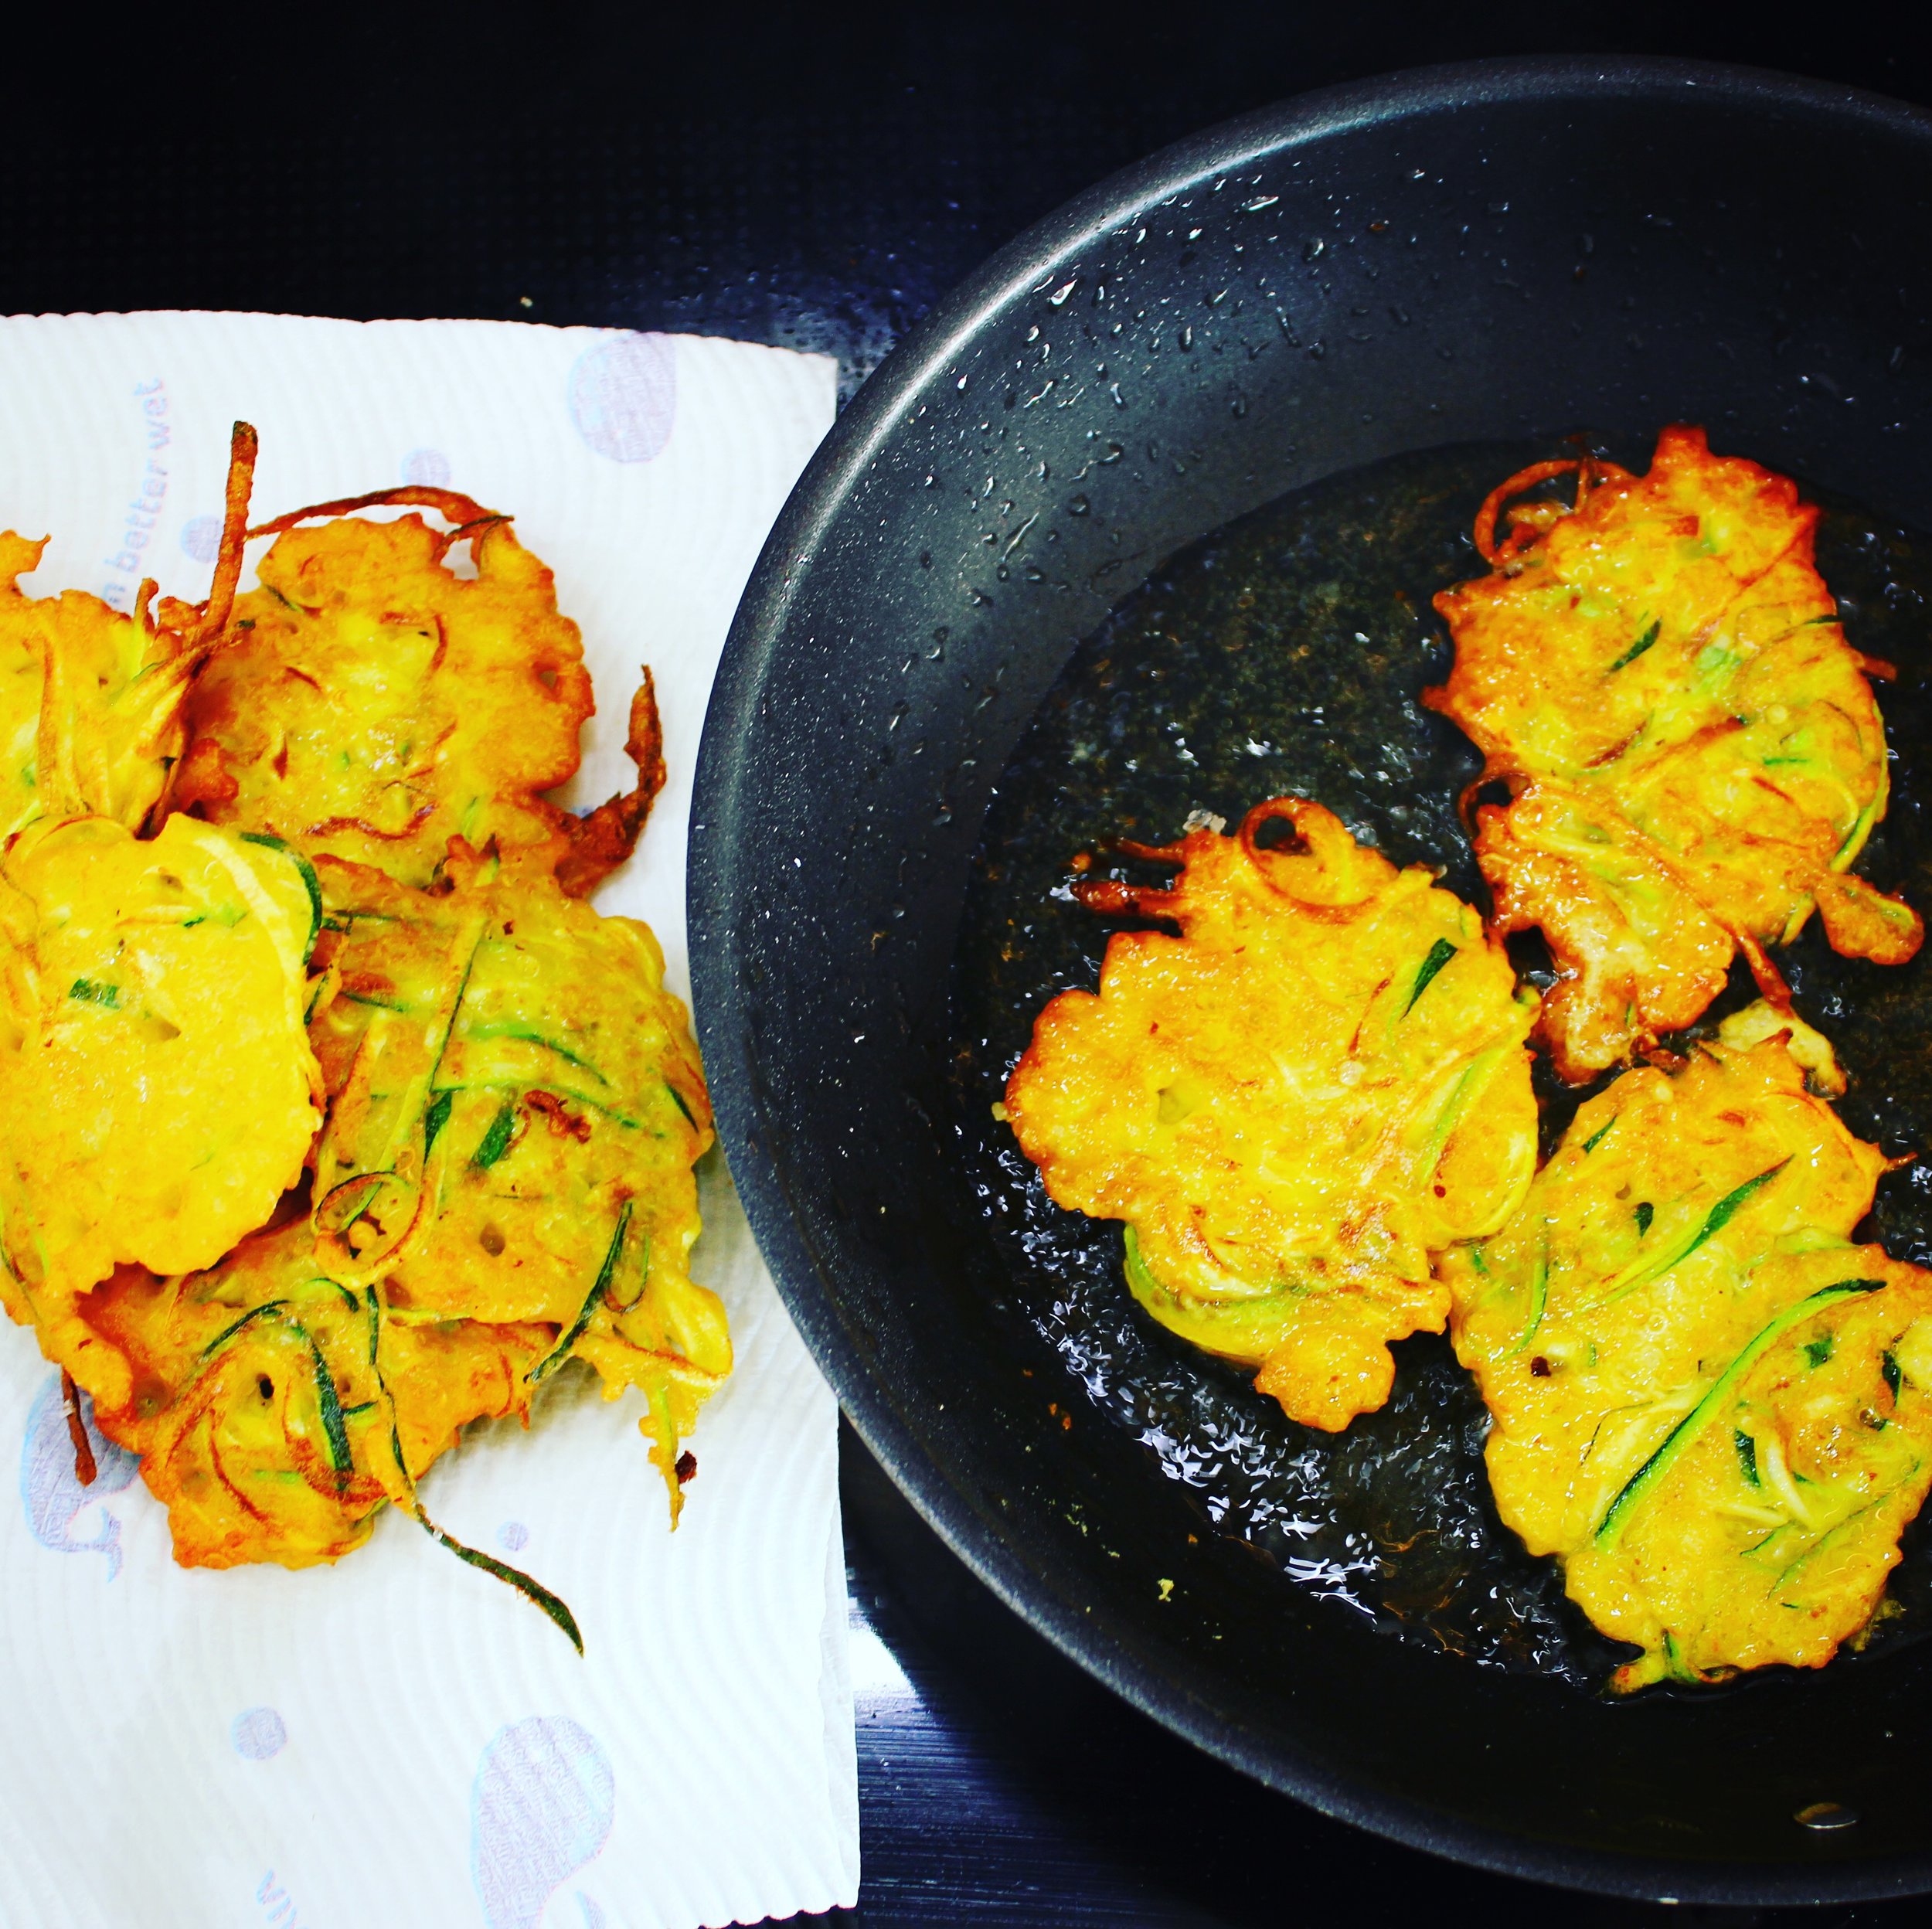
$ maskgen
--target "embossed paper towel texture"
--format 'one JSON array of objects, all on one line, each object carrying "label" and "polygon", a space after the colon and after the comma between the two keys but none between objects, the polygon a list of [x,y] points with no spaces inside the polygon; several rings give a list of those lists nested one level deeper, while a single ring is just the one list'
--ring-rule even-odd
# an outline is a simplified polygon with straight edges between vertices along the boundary
[{"label": "embossed paper towel texture", "polygon": [[[857,1815],[835,1490],[835,1406],[777,1301],[714,1153],[694,1269],[729,1302],[739,1366],[695,1434],[699,1472],[675,1539],[628,1401],[608,1407],[577,1376],[540,1403],[535,1428],[487,1427],[431,1472],[425,1498],[451,1533],[528,1568],[572,1604],[587,1638],[583,1660],[532,1606],[388,1514],[368,1546],[334,1569],[184,1571],[172,1563],[166,1522],[124,1455],[99,1442],[100,1478],[78,1487],[52,1376],[26,1332],[0,1329],[0,1451],[17,1454],[19,1499],[0,1511],[0,1922],[26,1925],[539,1929],[687,1929],[851,1902],[857,1880]],[[600,701],[572,801],[589,803],[628,784],[624,713],[641,662],[656,673],[670,775],[637,856],[597,902],[649,920],[688,998],[683,866],[692,775],[710,682],[736,597],[774,515],[834,412],[834,369],[826,360],[719,341],[468,322],[355,324],[274,317],[155,315],[0,321],[0,526],[53,538],[30,592],[80,587],[128,607],[141,573],[190,599],[206,594],[232,419],[260,430],[257,516],[406,481],[447,484],[515,515],[520,539],[555,568],[561,607],[580,624]]]}]

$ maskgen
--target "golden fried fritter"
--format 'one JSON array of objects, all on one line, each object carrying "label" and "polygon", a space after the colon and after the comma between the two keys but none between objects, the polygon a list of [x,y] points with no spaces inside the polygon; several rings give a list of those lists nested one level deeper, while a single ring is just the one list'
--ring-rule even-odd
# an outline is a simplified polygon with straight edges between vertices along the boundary
[{"label": "golden fried fritter", "polygon": [[1615,1678],[1624,1690],[1667,1677],[1696,1680],[1773,1662],[1818,1666],[1871,1619],[1903,1530],[1932,1485],[1932,1277],[1849,1239],[1887,1162],[1811,1093],[1773,1014],[1757,1006],[1674,1077],[1649,1067],[1630,1071],[1580,1109],[1562,1145],[1501,1233],[1444,1258],[1458,1355],[1475,1372],[1494,1420],[1486,1457],[1499,1513],[1532,1552],[1562,1558],[1567,1591],[1601,1630],[1644,1651]]},{"label": "golden fried fritter", "polygon": [[88,593],[71,590],[38,600],[21,591],[18,579],[36,570],[47,542],[0,532],[0,843],[42,818],[97,815],[136,830],[153,812],[186,739],[182,710],[189,687],[227,617],[240,566],[243,524],[255,454],[254,431],[236,424],[229,482],[229,511],[209,603],[198,607],[166,598],[151,609],[155,584],[144,581],[133,614],[121,612]]},{"label": "golden fried fritter", "polygon": [[[1135,1297],[1163,1324],[1206,1349],[1260,1368],[1257,1384],[1300,1422],[1332,1431],[1384,1403],[1393,1381],[1392,1339],[1443,1326],[1447,1296],[1431,1276],[1430,1254],[1502,1225],[1533,1172],[1537,1127],[1525,1043],[1536,1006],[1473,912],[1418,866],[1400,872],[1316,804],[1284,798],[1257,807],[1233,838],[1198,828],[1172,847],[1132,853],[1183,868],[1170,891],[1094,883],[1080,890],[1090,907],[1172,920],[1182,934],[1118,933],[1109,941],[1097,994],[1065,992],[1044,1009],[1005,1092],[1006,1115],[1056,1204],[1126,1223],[1127,1274]],[[1292,827],[1294,845],[1264,849],[1257,834],[1277,820]]]},{"label": "golden fried fritter", "polygon": [[440,897],[408,891],[369,869],[325,859],[318,866],[332,934],[331,982],[312,1026],[333,1106],[316,1159],[315,1250],[323,1270],[345,1284],[378,1283],[389,1319],[547,1322],[556,1343],[530,1372],[539,1381],[571,1356],[595,1366],[610,1397],[635,1384],[650,1404],[645,1430],[677,1505],[677,1441],[730,1367],[730,1348],[721,1302],[689,1277],[688,1255],[700,1230],[692,1165],[713,1141],[709,1104],[682,1005],[662,987],[662,956],[648,927],[578,904],[546,877],[512,877],[458,847],[450,866],[454,889]]},{"label": "golden fried fritter", "polygon": [[97,1342],[89,1365],[96,1420],[109,1438],[142,1456],[144,1479],[168,1510],[175,1559],[183,1566],[226,1567],[257,1560],[298,1567],[338,1558],[364,1542],[385,1499],[413,1512],[416,1482],[471,1420],[528,1413],[532,1390],[529,1370],[555,1342],[554,1329],[539,1324],[452,1321],[416,1325],[385,1318],[377,1292],[344,1290],[318,1273],[309,1226],[300,1219],[247,1239],[216,1268],[168,1280],[127,1267],[83,1298],[78,1311]]},{"label": "golden fried fritter", "polygon": [[1782,1002],[1784,989],[1763,947],[1791,940],[1816,906],[1837,950],[1897,963],[1917,951],[1923,931],[1918,914],[1849,871],[1886,804],[1884,734],[1866,672],[1889,673],[1849,648],[1812,556],[1817,509],[1799,502],[1794,485],[1747,460],[1712,457],[1699,429],[1665,430],[1647,475],[1584,464],[1576,507],[1533,504],[1499,545],[1494,525],[1508,499],[1576,463],[1541,464],[1495,491],[1478,519],[1477,543],[1495,570],[1435,598],[1456,643],[1453,672],[1423,699],[1461,724],[1485,756],[1483,781],[1508,783],[1512,802],[1478,809],[1476,848],[1503,933],[1540,926],[1559,967],[1540,1023],[1560,1073],[1579,1082],[1696,1020],[1722,987],[1735,950],[1742,949],[1767,996]]},{"label": "golden fried fritter", "polygon": [[[518,543],[508,520],[445,492],[409,488],[296,513],[250,534],[279,533],[258,567],[259,587],[240,597],[222,647],[194,688],[189,712],[193,737],[174,800],[213,822],[273,832],[304,851],[367,863],[411,886],[434,882],[452,835],[556,871],[580,896],[629,854],[665,773],[648,672],[631,709],[630,754],[640,767],[638,789],[580,820],[542,797],[578,770],[580,728],[594,708],[577,627],[557,611],[552,572]],[[397,502],[430,505],[457,526],[438,533],[414,514],[380,522],[336,512]],[[459,542],[471,544],[475,575],[458,576],[449,554]],[[295,526],[318,515],[337,515],[318,528]]]},{"label": "golden fried fritter", "polygon": [[[428,895],[338,859],[318,861],[326,922],[311,1029],[331,1104],[311,1190],[214,1267],[168,1280],[128,1267],[77,1303],[68,1363],[109,1436],[143,1456],[143,1477],[169,1509],[176,1557],[184,1566],[332,1561],[362,1543],[385,1499],[423,1516],[414,1483],[471,1420],[528,1413],[536,1390],[570,1357],[595,1366],[610,1397],[636,1385],[648,1406],[641,1425],[678,1509],[679,1437],[731,1366],[723,1305],[688,1277],[687,1256],[699,1230],[692,1165],[711,1141],[709,1105],[682,1006],[662,988],[661,954],[646,927],[595,913],[545,876],[510,878],[457,843],[446,893]],[[557,1604],[505,1570],[555,1614]]]},{"label": "golden fried fritter", "polygon": [[78,1339],[65,1333],[74,1297],[126,1261],[172,1273],[209,1265],[270,1215],[281,1194],[298,1179],[319,1124],[317,1064],[304,1033],[305,961],[320,914],[301,863],[287,853],[182,818],[146,842],[104,817],[32,827],[0,858],[0,1208],[5,1210],[0,1296],[15,1318],[38,1320],[50,1358],[68,1360]]}]

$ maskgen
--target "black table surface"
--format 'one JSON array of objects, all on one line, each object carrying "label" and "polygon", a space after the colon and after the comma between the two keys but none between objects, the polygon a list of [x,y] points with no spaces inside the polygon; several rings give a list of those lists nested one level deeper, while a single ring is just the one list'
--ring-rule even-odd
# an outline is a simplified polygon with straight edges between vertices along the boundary
[{"label": "black table surface", "polygon": [[[636,1],[562,6],[107,12],[70,5],[10,40],[8,103],[0,124],[0,312],[226,308],[367,317],[455,315],[701,331],[832,352],[847,396],[939,294],[1005,240],[1090,182],[1195,128],[1309,88],[1412,65],[1521,52],[1668,54],[1744,61],[1932,102],[1912,11],[1868,5],[1833,12],[1638,4],[1616,9],[1235,0],[1192,8],[1054,0],[665,8]],[[1326,1821],[1199,1754],[1112,1697],[1012,1615],[937,1542],[848,1430],[842,1442],[866,1876],[854,1924],[1235,1927],[1284,1920],[1378,1924],[1428,1912],[1596,1924],[1732,1914],[1577,1897],[1454,1867]],[[1918,1921],[1929,1905],[1907,1902],[1835,1912],[1833,1924]]]}]

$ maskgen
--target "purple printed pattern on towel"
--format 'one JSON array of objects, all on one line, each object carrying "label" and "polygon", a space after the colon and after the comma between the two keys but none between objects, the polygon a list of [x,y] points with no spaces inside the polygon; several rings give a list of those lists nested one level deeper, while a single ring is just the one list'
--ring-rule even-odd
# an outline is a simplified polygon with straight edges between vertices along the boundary
[{"label": "purple printed pattern on towel", "polygon": [[106,1440],[93,1423],[91,1398],[83,1391],[79,1397],[82,1415],[97,1468],[94,1481],[84,1487],[79,1480],[59,1375],[49,1379],[29,1414],[23,1443],[19,1481],[27,1524],[42,1546],[67,1553],[90,1551],[106,1555],[110,1581],[117,1574],[123,1559],[119,1545],[121,1522],[111,1510],[101,1506],[98,1525],[92,1536],[77,1539],[72,1529],[83,1509],[128,1487],[138,1471],[138,1458]]},{"label": "purple printed pattern on towel", "polygon": [[230,1729],[231,1742],[236,1753],[247,1759],[264,1761],[280,1752],[287,1742],[286,1725],[277,1710],[265,1706],[247,1709],[235,1717]]},{"label": "purple printed pattern on towel", "polygon": [[672,434],[676,404],[676,359],[671,339],[658,334],[624,332],[613,335],[583,352],[573,366],[569,379],[569,406],[573,423],[585,444],[594,452],[621,463],[649,461],[661,453]]},{"label": "purple printed pattern on towel", "polygon": [[420,447],[410,451],[403,459],[401,473],[404,484],[418,487],[444,488],[450,484],[452,471],[448,458],[442,451],[432,447]]},{"label": "purple printed pattern on towel", "polygon": [[203,515],[190,519],[182,527],[179,539],[182,549],[191,560],[204,565],[212,565],[218,556],[223,523],[220,515]]},{"label": "purple printed pattern on towel", "polygon": [[[573,1874],[599,1853],[610,1833],[614,1812],[614,1784],[610,1763],[594,1736],[568,1717],[529,1717],[501,1728],[483,1752],[472,1791],[472,1875],[489,1929],[536,1929],[549,1898]],[[581,1893],[577,1898],[588,1929],[596,1929],[603,1912]]]}]

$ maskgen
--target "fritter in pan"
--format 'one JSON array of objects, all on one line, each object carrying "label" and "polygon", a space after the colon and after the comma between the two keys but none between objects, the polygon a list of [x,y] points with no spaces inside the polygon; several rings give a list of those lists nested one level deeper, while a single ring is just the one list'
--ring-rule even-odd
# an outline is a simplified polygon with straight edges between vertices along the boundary
[{"label": "fritter in pan", "polygon": [[306,866],[286,852],[181,817],[145,842],[109,818],[91,817],[30,828],[0,858],[0,1211],[4,1211],[0,1296],[15,1318],[38,1322],[49,1356],[70,1364],[81,1338],[68,1333],[74,1298],[125,1262],[172,1273],[210,1265],[270,1216],[281,1193],[298,1181],[320,1124],[318,1070],[304,1031],[307,959],[320,915]]},{"label": "fritter in pan", "polygon": [[[1043,1010],[1005,1092],[1005,1114],[1056,1204],[1126,1223],[1126,1275],[1136,1298],[1162,1325],[1206,1349],[1258,1368],[1257,1384],[1301,1423],[1334,1431],[1386,1400],[1394,1371],[1388,1342],[1417,1330],[1440,1331],[1448,1297],[1431,1275],[1430,1254],[1502,1226],[1532,1178],[1537,1128],[1525,1041],[1536,1008],[1475,913],[1419,866],[1399,871],[1318,805],[1285,798],[1257,806],[1233,838],[1202,827],[1164,849],[1127,846],[1131,855],[1181,868],[1174,887],[1162,891],[1098,882],[1075,887],[1090,908],[1170,920],[1180,932],[1123,931],[1109,940],[1097,994],[1067,991]],[[1269,849],[1260,834],[1285,828],[1291,839]]]},{"label": "fritter in pan", "polygon": [[[1723,986],[1734,951],[1742,950],[1767,997],[1784,1002],[1784,988],[1764,948],[1792,939],[1816,906],[1838,951],[1896,964],[1914,954],[1923,933],[1918,914],[1849,870],[1886,803],[1884,732],[1867,675],[1890,674],[1849,647],[1812,556],[1816,509],[1800,502],[1794,484],[1746,460],[1711,456],[1700,429],[1665,429],[1645,476],[1596,462],[1543,463],[1501,485],[1478,515],[1475,540],[1493,571],[1435,598],[1456,644],[1453,672],[1423,699],[1458,723],[1485,754],[1482,782],[1507,784],[1511,801],[1478,808],[1476,849],[1504,933],[1539,926],[1558,966],[1540,1023],[1561,1076],[1579,1083],[1696,1020]],[[1571,468],[1580,477],[1575,505],[1530,504],[1499,541],[1498,514],[1526,489]]]},{"label": "fritter in pan", "polygon": [[1613,1683],[1624,1691],[1660,1679],[1706,1680],[1773,1662],[1818,1666],[1870,1622],[1905,1526],[1932,1485],[1932,1276],[1849,1239],[1887,1162],[1812,1094],[1774,1015],[1760,1005],[1738,1016],[1675,1077],[1650,1067],[1629,1071],[1580,1109],[1562,1144],[1502,1232],[1444,1257],[1458,1355],[1476,1374],[1493,1419],[1486,1460],[1500,1516],[1532,1551],[1561,1559],[1568,1593],[1604,1632],[1641,1649]]},{"label": "fritter in pan", "polygon": [[155,811],[186,739],[182,710],[192,682],[226,625],[242,564],[243,532],[256,449],[253,430],[237,424],[233,444],[225,527],[209,601],[199,607],[166,598],[155,606],[155,583],[144,580],[131,614],[81,590],[36,600],[21,591],[18,580],[36,570],[47,542],[0,532],[0,843],[41,819],[95,814],[138,830]]},{"label": "fritter in pan", "polygon": [[[630,852],[665,773],[648,672],[631,709],[629,752],[640,769],[638,788],[580,820],[540,794],[567,781],[579,767],[579,730],[594,707],[577,627],[557,611],[552,572],[519,544],[508,520],[447,491],[407,488],[299,512],[249,533],[277,536],[258,568],[259,587],[238,598],[223,646],[196,685],[189,709],[192,739],[175,801],[212,821],[272,833],[313,856],[327,854],[374,866],[406,885],[431,885],[453,835],[556,873],[573,894],[585,895]],[[398,503],[431,507],[454,526],[439,532],[416,514],[383,522],[344,512]],[[475,574],[458,575],[450,553],[468,543]]]}]

